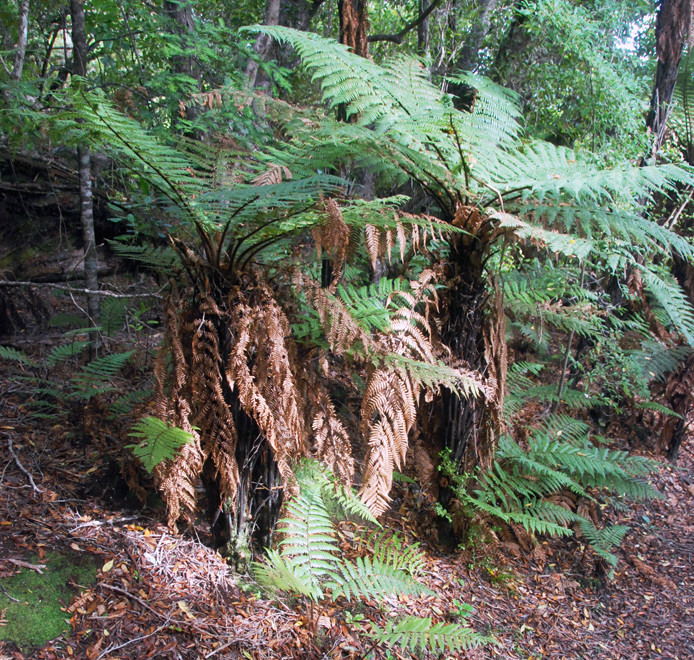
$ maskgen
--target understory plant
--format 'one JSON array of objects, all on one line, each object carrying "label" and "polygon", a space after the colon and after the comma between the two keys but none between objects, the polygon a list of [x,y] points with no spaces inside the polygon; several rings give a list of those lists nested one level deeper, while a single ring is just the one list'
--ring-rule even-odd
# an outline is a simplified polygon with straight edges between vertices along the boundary
[{"label": "understory plant", "polygon": [[[167,502],[171,528],[180,520],[192,522],[204,501],[219,545],[269,545],[284,493],[292,494],[291,464],[303,457],[319,458],[348,485],[354,480],[354,447],[364,447],[361,499],[376,516],[388,507],[393,471],[403,465],[422,404],[429,404],[438,449],[449,448],[458,473],[493,469],[503,433],[507,368],[505,282],[529,253],[557,264],[559,276],[578,269],[603,283],[639,272],[642,292],[658,304],[662,324],[694,340],[694,313],[662,264],[675,252],[688,261],[694,256],[690,243],[641,214],[642,200],[694,182],[691,172],[675,166],[601,166],[593,156],[543,142],[524,141],[516,95],[476,75],[456,79],[474,89],[474,103],[462,109],[428,79],[418,60],[398,57],[379,66],[331,40],[281,27],[256,28],[293,47],[322,90],[328,110],[307,111],[264,97],[266,142],[253,152],[212,136],[202,145],[186,138],[167,141],[116,110],[104,95],[78,89],[66,120],[133,173],[132,202],[133,253],[167,255],[171,294],[164,307],[164,342],[156,362],[156,417],[192,436],[175,457],[155,467],[157,482]],[[557,301],[549,300],[546,315],[578,334],[584,330],[579,315],[561,314]],[[356,184],[367,173],[374,178],[374,200],[355,199]],[[218,102],[248,104],[241,90],[221,89]],[[358,423],[337,394],[347,391],[358,404]],[[395,283],[387,294],[373,288],[385,272]],[[163,235],[155,249],[137,243]],[[558,402],[575,388],[559,388]]]},{"label": "understory plant", "polygon": [[[111,414],[122,415],[131,410],[141,392],[112,395],[120,390],[119,383],[122,377],[122,371],[134,354],[133,350],[108,354],[85,361],[81,359],[91,343],[86,337],[90,330],[77,330],[65,334],[66,341],[55,346],[41,359],[32,358],[22,351],[9,347],[0,346],[0,359],[20,364],[25,373],[18,377],[28,393],[27,403],[31,416],[55,421],[72,408],[82,408],[95,397],[107,395],[111,400],[109,404]],[[65,366],[72,364],[74,371],[70,376],[65,376]]]},{"label": "understory plant", "polygon": [[[462,515],[490,529],[495,525],[508,525],[513,536],[524,545],[535,542],[536,536],[579,536],[603,560],[613,569],[619,560],[612,550],[619,545],[629,528],[623,525],[599,525],[598,511],[616,497],[626,497],[636,501],[662,497],[645,478],[657,467],[654,461],[602,446],[590,437],[590,426],[584,422],[563,414],[551,414],[540,424],[529,430],[526,438],[520,443],[509,435],[502,437],[491,469],[460,477],[447,453],[443,456],[440,469],[452,482],[455,497],[462,508]],[[474,478],[473,486],[468,482]]]},{"label": "understory plant", "polygon": [[[254,577],[264,588],[299,598],[305,603],[308,621],[314,633],[326,600],[356,602],[367,600],[383,604],[392,596],[435,595],[418,578],[423,571],[424,561],[417,544],[406,545],[395,536],[385,533],[372,534],[366,544],[368,553],[351,560],[344,557],[340,547],[337,523],[347,517],[380,526],[369,510],[351,490],[343,485],[323,466],[315,461],[305,460],[296,465],[297,490],[285,506],[286,516],[279,521],[276,548],[267,550],[267,560],[253,564]],[[363,623],[356,630],[372,641],[372,646],[363,657],[368,657],[377,646],[396,646],[419,657],[426,652],[440,653],[460,651],[494,641],[458,623],[433,623],[430,617],[403,616],[389,621],[384,629],[372,624],[368,631]]]}]

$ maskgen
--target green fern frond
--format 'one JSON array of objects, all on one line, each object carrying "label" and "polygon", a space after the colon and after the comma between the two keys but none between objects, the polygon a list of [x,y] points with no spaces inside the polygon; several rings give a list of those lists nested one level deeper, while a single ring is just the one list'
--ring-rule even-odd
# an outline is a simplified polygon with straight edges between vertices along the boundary
[{"label": "green fern frond", "polygon": [[690,346],[694,346],[694,309],[679,285],[669,273],[656,272],[655,268],[647,268],[642,266],[643,279],[648,291],[655,299],[677,331],[682,334]]},{"label": "green fern frond", "polygon": [[130,414],[137,405],[141,404],[152,397],[152,389],[145,389],[143,390],[136,390],[126,393],[119,397],[109,405],[109,419],[113,419],[118,420]]},{"label": "green fern frond", "polygon": [[612,549],[620,545],[625,534],[629,531],[629,527],[621,525],[616,525],[598,529],[594,525],[590,520],[584,519],[579,521],[579,527],[581,532],[593,550],[609,564],[613,567],[617,565],[618,560],[617,556],[613,554]]},{"label": "green fern frond", "polygon": [[175,426],[170,426],[161,420],[153,417],[145,417],[136,423],[128,436],[141,440],[136,444],[126,445],[141,462],[146,471],[151,474],[154,469],[159,463],[173,458],[181,447],[193,439],[193,435]]},{"label": "green fern frond", "polygon": [[385,532],[372,535],[373,547],[373,559],[398,570],[402,570],[414,578],[424,571],[425,561],[424,553],[419,549],[419,543],[408,544],[398,535]]},{"label": "green fern frond", "polygon": [[117,353],[97,358],[84,366],[72,380],[74,389],[70,396],[80,399],[89,399],[95,396],[115,389],[112,379],[121,371],[130,358],[134,354],[134,350],[121,353]]},{"label": "green fern frond", "polygon": [[456,623],[442,623],[432,624],[432,618],[407,617],[397,622],[388,622],[384,630],[374,625],[371,632],[365,634],[376,642],[390,646],[397,646],[407,652],[423,654],[427,652],[433,652],[439,654],[466,650],[494,642],[493,638],[480,635],[471,629]]},{"label": "green fern frond", "polygon": [[0,359],[8,361],[18,362],[27,366],[36,366],[36,363],[32,360],[23,352],[10,347],[0,346]]},{"label": "green fern frond", "polygon": [[378,600],[382,600],[386,597],[394,594],[419,595],[423,594],[434,595],[432,591],[413,579],[407,572],[375,558],[357,558],[355,562],[343,561],[338,564],[330,575],[330,579],[327,584],[331,589],[333,600],[337,600],[341,595],[349,601],[362,598],[372,598]]},{"label": "green fern frond", "polygon": [[292,566],[300,570],[300,574],[309,576],[312,584],[316,587],[320,578],[333,569],[338,560],[338,548],[332,523],[319,488],[304,486],[300,493],[287,504],[288,516],[281,520],[278,527],[284,537],[281,543],[283,557],[291,557]]},{"label": "green fern frond", "polygon": [[267,588],[283,591],[308,597],[315,602],[322,598],[323,594],[317,583],[307,571],[305,565],[297,563],[293,557],[268,549],[265,563],[255,562],[252,565],[253,574],[258,583]]},{"label": "green fern frond", "polygon": [[78,356],[90,345],[89,341],[78,340],[67,344],[62,344],[54,347],[46,357],[45,362],[47,367],[52,368],[59,364],[67,361],[73,359]]}]

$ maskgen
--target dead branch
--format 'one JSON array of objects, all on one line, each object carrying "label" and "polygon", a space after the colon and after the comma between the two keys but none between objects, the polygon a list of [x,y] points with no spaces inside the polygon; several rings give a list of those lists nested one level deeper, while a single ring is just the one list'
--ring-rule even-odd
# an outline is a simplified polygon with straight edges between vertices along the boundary
[{"label": "dead branch", "polygon": [[13,458],[15,463],[20,470],[27,478],[32,488],[33,492],[38,493],[43,492],[37,487],[31,474],[23,465],[19,459],[15,451],[11,434],[7,433],[8,448]]},{"label": "dead branch", "polygon": [[163,287],[156,293],[120,294],[104,290],[95,290],[84,288],[78,288],[51,282],[12,281],[0,280],[0,287],[40,287],[58,289],[68,291],[72,293],[95,294],[106,297],[127,299],[130,298],[151,298],[162,299],[163,297],[160,292],[164,290],[168,284]]}]

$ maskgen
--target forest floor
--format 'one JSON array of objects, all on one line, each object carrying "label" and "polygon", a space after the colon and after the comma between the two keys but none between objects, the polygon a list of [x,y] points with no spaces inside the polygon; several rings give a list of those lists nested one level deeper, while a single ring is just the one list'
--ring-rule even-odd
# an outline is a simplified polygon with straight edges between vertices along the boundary
[{"label": "forest floor", "polygon": [[[570,658],[599,659],[694,658],[694,459],[691,440],[684,445],[677,466],[663,461],[651,480],[665,497],[604,515],[631,528],[618,552],[619,563],[611,579],[582,544],[574,538],[545,540],[532,550],[511,542],[445,551],[437,544],[433,511],[413,484],[401,484],[384,526],[425,550],[425,570],[421,578],[438,596],[392,598],[384,608],[368,602],[356,605],[340,601],[311,610],[298,601],[265,597],[249,579],[242,577],[206,544],[204,525],[175,536],[167,530],[162,506],[139,509],[114,490],[118,471],[106,449],[115,442],[105,414],[91,421],[101,425],[98,444],[76,441],[69,422],[31,418],[19,367],[0,367],[0,557],[0,658],[298,658],[363,658],[404,658],[408,655],[373,647],[365,632],[401,614],[415,614],[439,621],[464,623],[497,642],[451,657],[486,658]],[[65,578],[67,591],[57,597],[58,618],[65,631],[47,643],[32,647],[26,640],[19,647],[3,630],[28,628],[31,604],[13,591],[18,576],[42,576],[53,571],[55,554],[66,556],[74,566],[91,566],[91,579],[82,572]],[[347,556],[357,553],[359,532],[351,522],[340,525],[340,543]]]}]

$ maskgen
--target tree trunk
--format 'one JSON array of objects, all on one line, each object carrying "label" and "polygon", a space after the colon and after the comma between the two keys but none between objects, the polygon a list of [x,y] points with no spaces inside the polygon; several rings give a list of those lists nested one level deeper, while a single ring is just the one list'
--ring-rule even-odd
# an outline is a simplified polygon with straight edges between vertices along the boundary
[{"label": "tree trunk", "polygon": [[[15,47],[15,54],[13,68],[10,74],[10,81],[17,82],[21,79],[25,58],[28,33],[28,26],[29,0],[21,0],[20,7],[20,14],[18,30],[18,38]],[[4,93],[5,100],[9,105],[11,98],[11,91],[7,88]]]},{"label": "tree trunk", "polygon": [[369,58],[368,41],[368,29],[369,25],[367,15],[367,0],[338,0],[338,7],[340,22],[339,39],[340,43],[344,44],[351,48],[356,54],[366,58]]},{"label": "tree trunk", "polygon": [[[418,24],[417,29],[417,52],[420,56],[424,56],[428,53],[430,44],[429,25],[429,18],[427,17]],[[419,0],[419,16],[421,17],[426,11],[430,4],[430,0]]]},{"label": "tree trunk", "polygon": [[530,42],[531,37],[525,27],[526,17],[520,11],[524,4],[523,0],[517,0],[514,5],[513,14],[510,26],[500,44],[491,69],[490,76],[494,82],[504,85],[510,83],[511,65],[517,55],[525,51]]},{"label": "tree trunk", "polygon": [[174,72],[184,74],[196,79],[199,77],[195,72],[194,58],[189,50],[190,46],[190,36],[193,32],[195,27],[192,2],[174,2],[170,0],[165,0],[164,6],[166,12],[174,22],[176,32],[181,38],[181,45],[184,52],[185,53],[172,57]]},{"label": "tree trunk", "polygon": [[[82,231],[84,255],[85,285],[87,289],[96,292],[98,288],[98,265],[94,225],[91,167],[91,159],[88,145],[83,144],[78,147],[80,202],[80,215]],[[84,77],[87,69],[88,51],[86,36],[84,4],[82,0],[71,0],[73,55],[73,75]],[[100,326],[100,299],[97,293],[87,294],[89,322],[95,327]],[[101,345],[100,335],[97,333],[91,346],[92,357],[97,355]]]},{"label": "tree trunk", "polygon": [[19,32],[14,61],[13,69],[10,78],[14,81],[18,81],[21,79],[25,58],[28,34],[28,26],[29,0],[21,0],[20,7],[20,11]]},{"label": "tree trunk", "polygon": [[692,16],[692,0],[662,0],[656,23],[656,49],[658,61],[650,109],[646,122],[647,127],[653,134],[650,158],[655,158],[662,144],[683,50],[690,28]]},{"label": "tree trunk", "polygon": [[454,358],[466,367],[479,372],[492,385],[493,393],[486,397],[463,398],[445,389],[443,398],[442,427],[443,447],[451,450],[452,458],[463,472],[470,472],[474,467],[487,468],[492,465],[502,421],[501,414],[506,373],[506,346],[504,336],[505,317],[501,308],[501,296],[489,282],[484,266],[494,239],[494,226],[474,209],[463,209],[458,211],[455,224],[470,233],[456,235],[451,244],[445,314],[441,333],[443,342],[451,348]]},{"label": "tree trunk", "polygon": [[[267,0],[263,24],[269,26],[278,25],[280,16],[280,0]],[[257,38],[254,48],[254,50],[262,60],[267,54],[272,46],[272,38],[261,33]],[[248,86],[252,88],[256,85],[259,66],[257,61],[250,59],[247,64],[245,73],[248,80]]]},{"label": "tree trunk", "polygon": [[476,20],[473,25],[465,40],[459,57],[456,63],[456,69],[464,71],[474,71],[479,61],[479,53],[489,32],[491,21],[491,15],[496,7],[497,0],[478,0],[478,14]]},{"label": "tree trunk", "polygon": [[[672,99],[678,76],[683,50],[688,38],[691,40],[692,0],[663,0],[658,12],[656,27],[656,50],[658,62],[650,109],[645,123],[653,136],[649,156],[654,161],[663,143]],[[694,401],[694,360],[691,356],[682,367],[670,375],[664,389],[665,404],[680,415],[680,419],[669,415],[664,420],[657,443],[658,448],[666,451],[668,458],[675,460],[686,432],[686,419]],[[694,268],[677,255],[673,255],[673,273],[687,295],[690,303],[694,304]],[[691,145],[687,145],[685,157],[692,153]]]},{"label": "tree trunk", "polygon": [[281,0],[279,24],[283,26],[290,27],[302,31],[308,31],[310,23],[324,2],[324,0],[285,0]]}]

